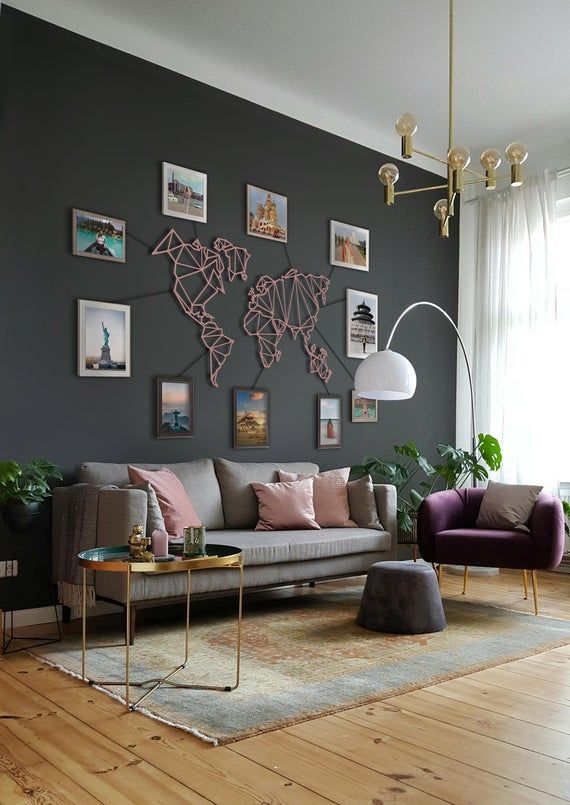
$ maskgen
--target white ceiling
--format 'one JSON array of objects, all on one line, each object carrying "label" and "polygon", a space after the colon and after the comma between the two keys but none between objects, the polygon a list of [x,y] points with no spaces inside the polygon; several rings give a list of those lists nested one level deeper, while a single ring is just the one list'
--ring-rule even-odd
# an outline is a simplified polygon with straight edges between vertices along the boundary
[{"label": "white ceiling", "polygon": [[[413,111],[419,121],[416,147],[443,154],[447,140],[447,0],[198,0],[12,0],[6,3],[66,28],[197,79],[375,149],[398,156],[400,144],[392,122],[403,111]],[[532,153],[568,145],[568,163],[570,159],[570,0],[456,0],[456,140],[470,147],[474,161],[485,146],[503,147],[513,139],[524,140]]]}]

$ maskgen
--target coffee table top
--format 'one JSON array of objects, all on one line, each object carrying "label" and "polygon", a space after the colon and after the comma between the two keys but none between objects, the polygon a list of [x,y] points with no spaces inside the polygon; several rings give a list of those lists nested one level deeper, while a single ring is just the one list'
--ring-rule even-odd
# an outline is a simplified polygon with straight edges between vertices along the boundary
[{"label": "coffee table top", "polygon": [[183,557],[181,549],[182,545],[170,544],[171,553],[181,552],[170,561],[140,562],[130,561],[129,545],[123,545],[93,548],[79,553],[78,557],[79,565],[96,571],[153,573],[158,572],[178,572],[228,566],[237,567],[242,564],[242,549],[234,546],[211,544],[206,544],[206,554],[202,556]]}]

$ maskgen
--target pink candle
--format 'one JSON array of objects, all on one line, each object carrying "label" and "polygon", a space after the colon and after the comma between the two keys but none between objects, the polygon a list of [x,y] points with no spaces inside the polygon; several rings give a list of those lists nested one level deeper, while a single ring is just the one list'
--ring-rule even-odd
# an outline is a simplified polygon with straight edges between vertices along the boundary
[{"label": "pink candle", "polygon": [[166,531],[155,529],[152,534],[151,538],[152,542],[152,551],[155,556],[166,556],[168,553],[168,543],[169,539],[168,534]]}]

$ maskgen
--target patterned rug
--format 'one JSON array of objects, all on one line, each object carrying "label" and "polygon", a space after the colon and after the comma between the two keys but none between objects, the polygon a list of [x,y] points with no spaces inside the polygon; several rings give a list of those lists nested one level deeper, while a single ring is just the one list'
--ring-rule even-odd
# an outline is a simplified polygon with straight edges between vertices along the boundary
[{"label": "patterned rug", "polygon": [[[448,627],[444,632],[426,635],[402,636],[375,633],[356,626],[355,620],[362,592],[361,583],[337,591],[301,588],[298,596],[246,602],[243,627],[241,684],[234,692],[161,689],[145,700],[146,712],[217,744],[226,743],[443,681],[570,642],[570,622],[452,600],[444,601]],[[235,675],[236,624],[229,607],[214,612],[202,604],[192,623],[190,664],[175,678],[183,682],[231,685]],[[175,615],[141,624],[132,651],[131,679],[138,680],[162,676],[179,663],[184,651],[183,613],[177,609]],[[98,679],[120,679],[124,672],[124,653],[120,630],[99,632],[89,624],[87,674]],[[72,635],[60,643],[34,650],[34,655],[71,673],[80,673],[80,636]],[[113,687],[113,694],[124,695],[124,688]],[[142,690],[133,688],[132,695],[139,696]]]}]

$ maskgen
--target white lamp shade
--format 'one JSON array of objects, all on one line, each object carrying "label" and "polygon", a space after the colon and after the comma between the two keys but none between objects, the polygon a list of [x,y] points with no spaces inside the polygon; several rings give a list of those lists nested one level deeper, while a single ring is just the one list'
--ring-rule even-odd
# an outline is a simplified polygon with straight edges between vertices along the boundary
[{"label": "white lamp shade", "polygon": [[371,354],[362,361],[355,374],[355,391],[357,395],[367,399],[390,400],[410,399],[415,393],[417,382],[416,373],[413,366],[407,358],[397,352],[388,349]]}]

